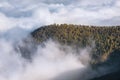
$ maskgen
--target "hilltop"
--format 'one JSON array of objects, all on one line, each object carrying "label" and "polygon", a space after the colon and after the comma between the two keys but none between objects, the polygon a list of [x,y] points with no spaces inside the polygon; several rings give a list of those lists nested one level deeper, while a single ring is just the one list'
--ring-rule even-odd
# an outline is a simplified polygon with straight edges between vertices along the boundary
[{"label": "hilltop", "polygon": [[113,53],[117,51],[117,55],[119,53],[120,49],[120,26],[89,26],[81,25],[65,24],[54,24],[52,25],[43,26],[37,29],[31,33],[32,36],[36,42],[41,43],[49,39],[51,39],[55,40],[59,42],[63,45],[71,45],[76,47],[77,49],[77,47],[84,48],[88,46],[89,46],[93,47],[92,51],[94,59],[96,59],[92,62],[97,63],[97,61],[102,62],[103,62],[108,58],[110,54],[114,54],[116,53]]}]

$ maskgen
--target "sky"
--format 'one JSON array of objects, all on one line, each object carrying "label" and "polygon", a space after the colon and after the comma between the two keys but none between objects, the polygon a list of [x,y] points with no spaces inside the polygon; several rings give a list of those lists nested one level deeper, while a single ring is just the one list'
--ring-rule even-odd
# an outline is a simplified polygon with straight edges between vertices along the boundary
[{"label": "sky", "polygon": [[0,0],[0,32],[4,32],[13,28],[19,27],[20,28],[27,29],[31,29],[39,27],[43,25],[47,25],[56,23],[59,24],[65,23],[72,24],[92,25],[100,25],[105,26],[120,25],[120,0]]}]

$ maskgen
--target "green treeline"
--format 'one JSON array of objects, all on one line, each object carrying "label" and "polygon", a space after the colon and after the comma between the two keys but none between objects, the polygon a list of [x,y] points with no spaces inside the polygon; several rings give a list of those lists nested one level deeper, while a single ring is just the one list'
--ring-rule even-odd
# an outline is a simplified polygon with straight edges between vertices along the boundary
[{"label": "green treeline", "polygon": [[120,51],[120,26],[101,26],[103,27],[99,26],[92,26],[78,25],[68,24],[70,25],[66,24],[52,24],[54,25],[50,25],[41,27],[38,29],[32,32],[32,35],[37,42],[42,42],[47,40],[48,39],[53,39],[58,41],[62,44],[72,45],[76,45],[77,47],[81,47],[85,48],[84,47],[93,45],[93,43],[95,44],[95,48],[93,50],[94,54],[95,53],[94,57],[99,58],[104,61],[108,56],[111,53],[116,50]]}]

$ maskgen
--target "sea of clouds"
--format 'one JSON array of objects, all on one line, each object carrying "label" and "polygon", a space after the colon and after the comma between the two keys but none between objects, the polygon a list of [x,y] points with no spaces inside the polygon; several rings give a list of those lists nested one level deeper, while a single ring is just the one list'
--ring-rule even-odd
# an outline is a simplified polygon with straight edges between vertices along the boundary
[{"label": "sea of clouds", "polygon": [[38,27],[42,25],[44,25],[56,23],[60,24],[61,23],[69,23],[76,24],[95,25],[119,25],[120,17],[120,1],[118,0],[90,0],[92,1],[86,0],[48,0],[0,0],[0,31],[4,31],[15,27],[19,27],[27,29],[30,29],[34,27]]}]

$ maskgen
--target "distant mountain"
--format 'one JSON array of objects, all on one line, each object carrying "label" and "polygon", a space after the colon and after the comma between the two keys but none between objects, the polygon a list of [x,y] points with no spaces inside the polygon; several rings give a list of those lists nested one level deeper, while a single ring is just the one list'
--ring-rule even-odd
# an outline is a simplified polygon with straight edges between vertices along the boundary
[{"label": "distant mountain", "polygon": [[104,61],[108,59],[108,62],[109,60],[110,55],[116,55],[116,53],[113,53],[117,51],[117,55],[119,55],[120,57],[120,26],[87,26],[83,25],[63,24],[57,25],[59,24],[52,24],[54,25],[43,26],[37,29],[31,33],[32,36],[36,42],[41,43],[49,39],[52,39],[57,41],[64,45],[68,45],[75,46],[76,48],[80,47],[78,48],[83,48],[88,46],[93,47],[92,51],[94,60],[90,62],[94,63],[103,62],[104,62]]}]

